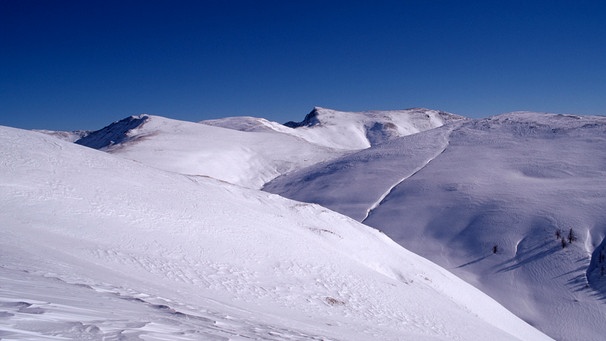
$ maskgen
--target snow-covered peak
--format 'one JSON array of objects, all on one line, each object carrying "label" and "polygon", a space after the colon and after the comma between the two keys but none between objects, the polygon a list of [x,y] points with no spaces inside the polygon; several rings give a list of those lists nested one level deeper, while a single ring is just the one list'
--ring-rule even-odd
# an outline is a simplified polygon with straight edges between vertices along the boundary
[{"label": "snow-covered peak", "polygon": [[320,121],[318,117],[320,114],[320,112],[332,111],[330,109],[326,109],[319,107],[314,107],[314,108],[311,112],[306,115],[303,121],[299,122],[290,121],[285,123],[284,125],[291,128],[308,127],[314,126],[315,125],[320,124]]},{"label": "snow-covered peak", "polygon": [[462,121],[461,117],[434,110],[416,109],[396,111],[343,112],[316,107],[297,129],[261,118],[247,117],[235,117],[204,121],[198,123],[175,120],[153,115],[132,116],[113,123],[80,139],[76,143],[115,154],[165,170],[192,175],[204,175],[250,188],[260,188],[269,181],[280,175],[331,159],[357,149],[362,149],[391,140],[397,137],[413,134],[438,127],[450,121]]},{"label": "snow-covered peak", "polygon": [[331,148],[345,150],[360,150],[399,137],[413,134],[438,127],[450,122],[464,120],[464,117],[440,111],[421,108],[416,108],[404,110],[354,112],[345,112],[320,107],[316,107],[299,122],[290,121],[284,124],[269,121],[263,118],[247,117],[231,117],[213,120],[207,120],[199,123],[243,131],[273,131],[291,135],[305,140],[311,143]]},{"label": "snow-covered peak", "polygon": [[143,125],[150,117],[149,115],[139,115],[137,116],[131,116],[113,123],[99,130],[94,131],[79,139],[75,143],[95,149],[103,149],[141,137],[136,134],[135,130]]},{"label": "snow-covered peak", "polygon": [[63,131],[41,130],[34,130],[34,131],[46,134],[68,142],[74,142],[84,137],[90,133],[90,131],[83,130],[69,131]]},{"label": "snow-covered peak", "polygon": [[285,125],[293,129],[291,133],[312,142],[331,146],[335,148],[354,150],[367,148],[398,137],[409,135],[439,127],[448,122],[463,120],[463,117],[440,111],[420,108],[402,110],[352,112],[346,112],[316,107],[300,122],[287,122]]},{"label": "snow-covered peak", "polygon": [[[191,175],[203,175],[250,188],[260,188],[267,182],[284,173],[339,156],[342,152],[308,142],[302,139],[270,129],[255,129],[264,122],[271,126],[271,122],[264,120],[233,118],[231,124],[250,127],[249,131],[242,131],[215,126],[165,118],[160,116],[145,115],[125,118],[76,141],[79,144],[102,150],[164,170]],[[281,129],[290,129],[276,123]]]}]

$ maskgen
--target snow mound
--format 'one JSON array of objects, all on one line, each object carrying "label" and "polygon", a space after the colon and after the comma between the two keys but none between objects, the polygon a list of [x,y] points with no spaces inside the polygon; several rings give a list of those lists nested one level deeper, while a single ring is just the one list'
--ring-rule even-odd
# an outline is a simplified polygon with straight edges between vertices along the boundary
[{"label": "snow mound", "polygon": [[[558,340],[599,340],[606,332],[605,317],[606,259],[605,252],[606,217],[606,117],[598,117],[517,112],[484,119],[450,123],[440,128],[401,138],[278,178],[266,186],[266,190],[303,201],[314,202],[352,217],[382,231],[405,247],[445,267],[490,295],[516,314]],[[567,237],[572,228],[575,239],[571,244]]]},{"label": "snow mound", "polygon": [[[407,251],[381,233],[317,205],[303,204],[274,195],[227,184],[204,177],[186,176],[149,167],[139,163],[32,132],[0,126],[0,223],[2,227],[0,277],[0,334],[3,338],[30,339],[168,339],[191,340],[207,339],[330,340],[454,340],[549,340],[473,287],[438,266]],[[171,123],[151,117],[143,127]],[[176,126],[187,129],[188,125],[180,123]]]}]

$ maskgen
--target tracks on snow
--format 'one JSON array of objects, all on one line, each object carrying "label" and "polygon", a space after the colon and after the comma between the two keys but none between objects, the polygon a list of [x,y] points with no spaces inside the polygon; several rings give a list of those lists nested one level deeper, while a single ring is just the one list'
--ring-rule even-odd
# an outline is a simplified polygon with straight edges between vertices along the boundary
[{"label": "tracks on snow", "polygon": [[367,220],[374,210],[378,208],[397,187],[405,181],[413,177],[414,176],[430,164],[431,162],[444,153],[449,145],[449,141],[446,141],[444,147],[435,155],[426,161],[424,164],[417,168],[411,173],[405,177],[401,179],[392,185],[388,190],[384,192],[374,204],[370,206],[366,213],[364,218],[360,222],[363,223]]}]

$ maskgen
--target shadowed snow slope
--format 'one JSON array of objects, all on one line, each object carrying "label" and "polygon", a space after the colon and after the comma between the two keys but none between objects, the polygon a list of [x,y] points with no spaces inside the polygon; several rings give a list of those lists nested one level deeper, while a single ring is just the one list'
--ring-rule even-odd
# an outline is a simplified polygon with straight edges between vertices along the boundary
[{"label": "shadowed snow slope", "polygon": [[202,339],[225,340],[262,339],[275,340],[540,340],[549,339],[479,291],[438,266],[407,251],[376,230],[319,206],[294,202],[275,195],[231,185],[216,180],[167,172],[34,132],[0,127],[0,282],[0,337],[8,339],[39,340],[44,339],[198,340]]},{"label": "shadowed snow slope", "polygon": [[74,142],[75,143],[97,149],[106,149],[118,144],[139,139],[143,136],[131,133],[136,129],[140,127],[149,119],[149,115],[141,115],[139,116],[132,116],[113,123],[97,131],[92,132]]},{"label": "shadowed snow slope", "polygon": [[273,130],[299,137],[312,143],[338,149],[353,150],[363,149],[399,137],[413,134],[441,126],[447,122],[463,120],[463,117],[439,111],[419,108],[405,110],[354,112],[344,112],[316,107],[305,118],[302,122],[290,122],[282,125],[262,119],[257,119],[249,117],[240,117],[203,121],[201,123],[246,131],[262,131]]},{"label": "shadowed snow slope", "polygon": [[[266,190],[303,201],[314,202],[352,217],[382,231],[405,247],[445,267],[490,295],[516,314],[558,340],[601,340],[606,333],[605,281],[606,189],[606,118],[517,112],[485,119],[447,124],[440,128],[401,138],[379,146],[355,153],[281,177],[266,185]],[[566,239],[571,228],[576,238],[571,244]],[[559,229],[561,238],[555,236]]]},{"label": "shadowed snow slope", "polygon": [[278,178],[267,184],[263,189],[269,192],[277,193],[289,198],[302,201],[318,203],[360,221],[364,220],[371,210],[379,203],[392,187],[413,174],[442,152],[447,147],[449,134],[457,124],[451,124],[438,128],[384,143],[380,147],[367,149],[308,167]]},{"label": "shadowed snow slope", "polygon": [[116,122],[77,141],[76,143],[102,150],[161,169],[189,175],[204,175],[246,187],[260,188],[263,184],[281,174],[344,154],[332,149],[314,144],[293,136],[272,131],[258,132],[244,132],[201,124],[145,115],[140,117],[132,117]]}]

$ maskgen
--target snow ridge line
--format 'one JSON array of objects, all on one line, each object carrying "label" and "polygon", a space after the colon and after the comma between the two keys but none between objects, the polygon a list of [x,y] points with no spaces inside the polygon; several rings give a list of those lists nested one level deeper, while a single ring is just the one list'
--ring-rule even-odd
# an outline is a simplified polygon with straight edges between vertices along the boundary
[{"label": "snow ridge line", "polygon": [[398,181],[394,184],[386,191],[382,194],[376,202],[368,208],[364,218],[359,222],[363,223],[367,220],[372,212],[382,204],[385,200],[394,190],[398,186],[405,181],[409,179],[415,175],[427,166],[431,162],[444,153],[449,145],[449,141],[447,140],[445,145],[441,151],[434,156],[429,159],[421,166],[416,169],[409,175],[405,177]]}]

